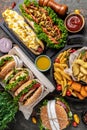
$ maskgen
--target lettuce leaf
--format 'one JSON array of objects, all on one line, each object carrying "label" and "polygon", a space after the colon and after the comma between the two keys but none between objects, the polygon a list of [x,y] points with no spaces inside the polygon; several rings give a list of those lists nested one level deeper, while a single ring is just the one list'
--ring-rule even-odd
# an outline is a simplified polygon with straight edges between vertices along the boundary
[{"label": "lettuce leaf", "polygon": [[34,84],[36,84],[37,81],[33,80],[35,81],[31,81],[33,82],[26,87],[24,87],[26,88],[22,90],[18,95],[19,96],[17,96],[13,99],[18,101],[22,95],[26,94],[26,93],[30,91],[28,90],[32,88]]},{"label": "lettuce leaf", "polygon": [[10,83],[5,86],[5,90],[10,90],[14,88],[19,82],[25,80],[27,76],[28,75],[23,75],[25,76],[21,76],[16,80],[12,83]]},{"label": "lettuce leaf", "polygon": [[31,2],[34,3],[35,6],[39,6],[36,0],[24,0],[24,3],[27,7]]},{"label": "lettuce leaf", "polygon": [[10,61],[13,60],[13,57],[9,56],[10,57],[5,57],[0,60],[0,67],[4,65],[6,61]]},{"label": "lettuce leaf", "polygon": [[19,7],[22,14],[22,15],[30,20],[33,20],[31,16],[24,11],[26,10],[24,10],[22,5],[20,3]]}]

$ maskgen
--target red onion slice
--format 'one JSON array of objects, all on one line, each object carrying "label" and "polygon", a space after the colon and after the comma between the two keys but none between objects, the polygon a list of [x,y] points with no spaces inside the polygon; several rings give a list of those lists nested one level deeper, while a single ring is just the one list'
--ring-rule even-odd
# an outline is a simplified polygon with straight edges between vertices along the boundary
[{"label": "red onion slice", "polygon": [[8,53],[12,47],[12,41],[9,39],[4,37],[0,39],[0,51],[3,53]]}]

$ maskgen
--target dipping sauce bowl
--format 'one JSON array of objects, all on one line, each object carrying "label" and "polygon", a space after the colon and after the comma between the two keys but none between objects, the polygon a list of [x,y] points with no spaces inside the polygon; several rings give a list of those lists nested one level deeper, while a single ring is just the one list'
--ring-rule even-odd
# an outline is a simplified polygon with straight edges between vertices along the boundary
[{"label": "dipping sauce bowl", "polygon": [[82,14],[78,13],[70,13],[65,19],[64,23],[67,30],[72,33],[76,33],[82,30],[85,24],[85,20]]},{"label": "dipping sauce bowl", "polygon": [[43,72],[45,72],[49,70],[51,66],[51,59],[46,55],[41,55],[37,57],[35,61],[36,68],[40,71]]}]

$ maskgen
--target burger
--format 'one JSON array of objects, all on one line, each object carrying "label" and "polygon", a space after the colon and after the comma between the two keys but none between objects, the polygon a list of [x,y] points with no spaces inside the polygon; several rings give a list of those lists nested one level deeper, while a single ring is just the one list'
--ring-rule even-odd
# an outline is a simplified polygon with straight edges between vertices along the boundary
[{"label": "burger", "polygon": [[33,74],[32,73],[29,69],[25,68],[16,68],[14,69],[7,74],[4,79],[5,86],[5,90],[9,90],[13,92],[15,92],[17,88],[18,88],[23,84],[29,80],[34,78]]},{"label": "burger", "polygon": [[44,130],[42,129],[49,130],[60,130],[64,129],[69,125],[72,118],[72,112],[70,111],[70,107],[68,105],[65,101],[65,100],[61,98],[57,98],[54,100],[47,101],[47,100],[42,104],[45,104],[41,107],[40,112],[40,121],[41,119],[40,124],[40,130]]},{"label": "burger", "polygon": [[22,66],[22,61],[20,61],[20,59],[16,56],[10,55],[6,54],[8,55],[5,55],[1,57],[0,58],[0,78],[3,79],[8,73],[9,72],[13,69],[13,68],[21,66],[20,67]]},{"label": "burger", "polygon": [[40,97],[41,96],[42,96],[44,86],[43,88],[43,86],[38,79],[32,79],[30,80],[29,80],[17,89],[14,94],[15,98],[15,100],[17,100],[21,103],[26,106],[27,105],[31,105],[37,101]]}]

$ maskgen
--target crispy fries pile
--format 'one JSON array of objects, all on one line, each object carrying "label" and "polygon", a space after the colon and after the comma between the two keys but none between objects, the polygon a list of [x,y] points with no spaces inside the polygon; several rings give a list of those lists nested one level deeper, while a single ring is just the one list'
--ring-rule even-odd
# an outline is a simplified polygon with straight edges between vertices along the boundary
[{"label": "crispy fries pile", "polygon": [[[67,89],[67,85],[68,81],[71,81],[71,77],[65,72],[64,71],[65,68],[68,68],[67,61],[68,59],[67,58],[69,57],[70,51],[69,53],[70,50],[71,49],[68,50],[63,52],[58,55],[54,64],[54,78],[56,81],[58,85],[59,83],[62,87],[62,96],[65,96],[66,94]],[[58,59],[58,63],[57,61]]]},{"label": "crispy fries pile", "polygon": [[61,85],[62,89],[61,92],[62,90],[62,96],[66,96],[68,91],[69,92],[72,93],[68,96],[74,95],[72,96],[77,97],[82,100],[87,97],[87,86],[82,86],[81,84],[74,81],[73,80],[70,75],[65,72],[64,70],[69,67],[68,64],[68,59],[71,52],[71,49],[69,49],[65,51],[60,53],[55,60],[54,65],[54,79],[55,79],[57,84]]}]

